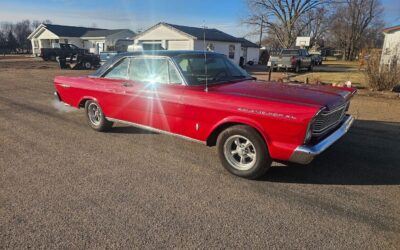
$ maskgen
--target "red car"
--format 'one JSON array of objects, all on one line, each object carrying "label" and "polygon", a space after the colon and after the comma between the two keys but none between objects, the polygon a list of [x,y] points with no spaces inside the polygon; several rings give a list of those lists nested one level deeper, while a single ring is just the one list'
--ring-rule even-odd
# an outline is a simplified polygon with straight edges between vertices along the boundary
[{"label": "red car", "polygon": [[251,179],[259,177],[267,171],[273,160],[307,164],[345,134],[353,123],[353,117],[347,114],[350,98],[355,94],[355,89],[295,84],[286,84],[258,81],[253,78],[245,71],[233,63],[225,56],[217,53],[192,51],[150,51],[119,54],[105,64],[92,75],[81,77],[56,77],[54,82],[59,100],[76,108],[85,108],[88,124],[97,131],[105,131],[110,130],[114,122],[120,122],[159,132],[173,135],[200,142],[208,146],[217,145],[219,156],[224,167],[235,175]]}]

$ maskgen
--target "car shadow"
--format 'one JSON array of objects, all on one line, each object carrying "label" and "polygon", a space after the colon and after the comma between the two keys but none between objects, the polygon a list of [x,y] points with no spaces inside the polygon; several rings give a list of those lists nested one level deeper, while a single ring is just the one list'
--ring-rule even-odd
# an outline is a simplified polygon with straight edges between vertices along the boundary
[{"label": "car shadow", "polygon": [[272,167],[261,180],[262,181],[293,183],[316,184],[359,185],[396,185],[400,184],[400,123],[357,120],[347,135],[318,157],[311,164],[304,166],[290,163],[286,166]]}]

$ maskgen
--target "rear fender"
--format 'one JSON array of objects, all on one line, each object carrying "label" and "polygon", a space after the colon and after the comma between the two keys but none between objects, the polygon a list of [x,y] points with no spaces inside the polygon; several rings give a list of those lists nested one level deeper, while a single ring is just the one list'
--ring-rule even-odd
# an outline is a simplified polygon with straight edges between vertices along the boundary
[{"label": "rear fender", "polygon": [[78,103],[74,105],[77,108],[82,108],[86,107],[84,106],[86,101],[91,100],[96,101],[98,104],[98,100],[94,97],[90,96],[83,96],[79,101]]}]

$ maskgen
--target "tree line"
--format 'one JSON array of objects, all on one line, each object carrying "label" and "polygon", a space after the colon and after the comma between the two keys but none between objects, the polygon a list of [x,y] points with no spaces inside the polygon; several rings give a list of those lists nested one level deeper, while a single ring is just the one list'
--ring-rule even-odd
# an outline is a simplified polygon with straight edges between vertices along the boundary
[{"label": "tree line", "polygon": [[31,21],[29,20],[23,20],[15,23],[7,22],[0,22],[0,53],[30,53],[32,48],[31,47],[31,42],[27,39],[34,29],[36,29],[40,24],[45,23],[51,23],[50,19],[42,21],[36,20]]},{"label": "tree line", "polygon": [[381,30],[384,25],[382,17],[383,13],[383,8],[380,0],[246,0],[249,12],[249,15],[243,19],[243,23],[256,28],[252,35],[259,34],[261,44],[271,48],[290,48],[295,46],[297,36],[305,36],[310,37],[310,47],[329,47],[339,49],[345,60],[354,60],[363,49],[382,47],[383,37]]}]

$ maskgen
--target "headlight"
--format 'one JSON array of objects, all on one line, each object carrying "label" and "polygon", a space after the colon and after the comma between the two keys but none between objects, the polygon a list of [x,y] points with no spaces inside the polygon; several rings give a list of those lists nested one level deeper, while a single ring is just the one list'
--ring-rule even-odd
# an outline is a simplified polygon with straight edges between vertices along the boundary
[{"label": "headlight", "polygon": [[312,126],[309,125],[307,129],[304,141],[304,144],[306,144],[311,140],[312,136]]},{"label": "headlight", "polygon": [[326,107],[322,107],[314,116],[310,121],[308,125],[304,141],[304,145],[305,144],[309,143],[312,137],[313,127],[315,121],[319,115],[325,108]]}]

